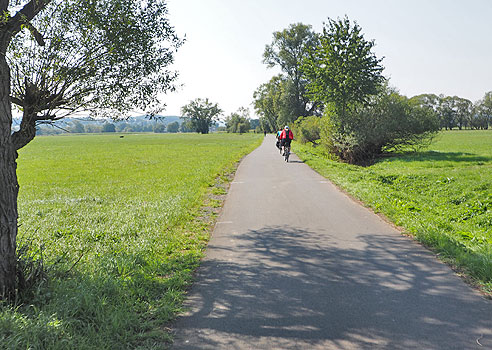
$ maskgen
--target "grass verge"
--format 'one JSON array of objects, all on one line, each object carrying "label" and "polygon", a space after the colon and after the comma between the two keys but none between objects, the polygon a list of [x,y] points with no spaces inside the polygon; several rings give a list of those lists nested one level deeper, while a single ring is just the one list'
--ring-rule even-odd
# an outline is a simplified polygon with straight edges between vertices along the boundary
[{"label": "grass verge", "polygon": [[471,278],[471,282],[490,295],[492,288],[492,131],[454,131],[442,132],[430,146],[416,153],[403,153],[383,158],[370,167],[364,167],[340,163],[329,159],[319,147],[295,144],[293,149],[299,157],[314,169],[376,212],[383,214],[395,224],[435,251],[445,261]]},{"label": "grass verge", "polygon": [[175,317],[181,306],[186,288],[191,284],[193,272],[199,263],[208,240],[210,224],[214,219],[219,200],[210,196],[224,195],[224,186],[216,185],[224,182],[238,160],[260,144],[262,137],[252,134],[238,135],[222,134],[200,135],[126,135],[122,138],[114,135],[94,135],[39,137],[20,152],[18,174],[21,187],[19,198],[19,246],[28,245],[27,255],[30,260],[42,261],[47,277],[24,295],[24,302],[15,307],[0,306],[0,344],[4,349],[164,349],[169,336],[164,325]]}]

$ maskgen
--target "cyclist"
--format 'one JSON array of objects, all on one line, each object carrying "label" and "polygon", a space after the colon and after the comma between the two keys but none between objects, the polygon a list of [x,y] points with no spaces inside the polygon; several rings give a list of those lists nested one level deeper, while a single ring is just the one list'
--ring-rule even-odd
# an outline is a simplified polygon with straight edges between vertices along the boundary
[{"label": "cyclist", "polygon": [[276,147],[280,150],[281,150],[280,141],[280,135],[282,132],[282,130],[278,130],[276,133]]},{"label": "cyclist", "polygon": [[293,140],[293,134],[291,130],[290,130],[288,126],[285,126],[284,131],[283,129],[279,137],[280,143],[280,147],[282,150],[282,146],[285,154],[285,148],[288,147],[290,148],[291,141]]}]

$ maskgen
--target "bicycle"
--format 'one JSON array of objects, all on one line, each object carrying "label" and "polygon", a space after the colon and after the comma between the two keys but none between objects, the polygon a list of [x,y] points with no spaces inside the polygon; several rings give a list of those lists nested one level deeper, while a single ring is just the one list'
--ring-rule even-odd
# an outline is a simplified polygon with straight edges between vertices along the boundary
[{"label": "bicycle", "polygon": [[290,151],[290,146],[284,146],[284,159],[287,163],[289,161]]}]

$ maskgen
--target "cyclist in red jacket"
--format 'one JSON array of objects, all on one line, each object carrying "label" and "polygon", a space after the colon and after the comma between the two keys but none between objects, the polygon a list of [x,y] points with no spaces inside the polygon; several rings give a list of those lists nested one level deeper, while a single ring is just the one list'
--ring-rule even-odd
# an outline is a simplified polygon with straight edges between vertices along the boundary
[{"label": "cyclist in red jacket", "polygon": [[285,151],[285,147],[289,147],[290,148],[291,141],[293,140],[293,134],[291,130],[290,130],[288,126],[285,126],[284,131],[283,129],[279,137],[280,141],[280,146],[284,148],[284,153]]}]

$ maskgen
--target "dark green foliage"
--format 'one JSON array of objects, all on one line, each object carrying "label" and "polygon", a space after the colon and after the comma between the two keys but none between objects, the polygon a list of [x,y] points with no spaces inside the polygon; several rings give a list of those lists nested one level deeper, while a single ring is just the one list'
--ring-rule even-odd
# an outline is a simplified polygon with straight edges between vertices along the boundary
[{"label": "dark green foliage", "polygon": [[165,133],[166,131],[166,126],[164,124],[160,123],[156,123],[153,128],[153,132],[156,133]]},{"label": "dark green foliage", "polygon": [[284,120],[279,124],[287,124],[294,121],[298,116],[307,116],[315,113],[320,104],[313,103],[306,93],[306,86],[308,82],[304,73],[302,66],[303,61],[307,56],[310,49],[314,48],[317,42],[317,36],[312,30],[311,26],[300,23],[296,23],[281,31],[273,33],[273,42],[265,47],[263,62],[270,67],[278,66],[286,75],[283,90],[283,103],[287,108],[283,109],[284,116],[278,115]]},{"label": "dark green foliage", "polygon": [[485,130],[492,126],[492,91],[486,93],[483,99],[476,104],[474,114],[471,123],[472,128]]},{"label": "dark green foliage", "polygon": [[[321,143],[327,146],[328,150],[343,160],[352,163],[366,162],[385,151],[404,146],[416,146],[429,138],[438,128],[435,114],[431,109],[412,106],[406,98],[384,87],[385,80],[381,63],[382,59],[378,59],[372,51],[375,42],[365,40],[360,27],[346,18],[336,20],[329,19],[318,38],[319,42],[315,49],[309,50],[309,56],[304,59],[303,71],[310,80],[308,87],[310,95],[316,100],[324,102],[326,106],[324,120],[318,124]],[[312,135],[317,126],[311,123],[310,127]]]},{"label": "dark green foliage", "polygon": [[274,32],[272,43],[265,47],[263,62],[270,67],[279,67],[283,73],[274,77],[267,83],[261,85],[254,93],[254,105],[257,112],[260,116],[260,122],[262,130],[272,132],[284,125],[292,123],[300,116],[321,114],[321,103],[313,101],[306,93],[306,88],[308,81],[303,71],[302,64],[308,52],[308,48],[312,48],[316,43],[316,34],[312,31],[311,26],[298,23],[291,25],[282,31]]},{"label": "dark green foliage", "polygon": [[240,133],[240,134],[248,132],[250,128],[249,110],[242,107],[238,109],[238,111],[233,113],[225,119],[227,133],[228,132],[231,133]]},{"label": "dark green foliage", "polygon": [[301,117],[294,122],[293,130],[296,140],[304,144],[309,142],[313,144],[313,145],[317,145],[320,139],[321,123],[321,118],[316,116],[311,116],[307,117]]},{"label": "dark green foliage", "polygon": [[254,93],[254,106],[256,111],[260,116],[260,121],[262,129],[268,132],[273,132],[281,125],[277,121],[281,113],[282,97],[282,87],[285,82],[285,78],[280,75],[271,78],[269,82],[262,84]]},{"label": "dark green foliage", "polygon": [[338,118],[336,122],[342,132],[345,124],[344,116],[346,112],[357,105],[366,103],[371,95],[376,95],[385,79],[382,74],[383,68],[381,64],[382,59],[378,59],[372,51],[375,42],[365,40],[360,27],[356,23],[352,24],[347,17],[336,21],[331,19],[324,25],[323,33],[318,36],[319,43],[314,49],[310,49],[308,57],[304,58],[303,70],[309,80],[308,89],[310,95],[314,100],[332,104]]},{"label": "dark green foliage", "polygon": [[176,120],[175,122],[169,123],[167,126],[167,132],[172,133],[177,133],[179,130],[180,125],[179,124]]},{"label": "dark green foliage", "polygon": [[[12,69],[12,93],[14,102],[24,108],[28,102],[37,114],[37,120],[53,119],[56,112],[58,118],[75,111],[86,110],[92,113],[112,117],[116,115],[120,116],[130,110],[137,108],[156,114],[162,108],[156,94],[173,89],[177,74],[166,69],[173,61],[174,52],[181,44],[167,18],[167,4],[161,0],[152,0],[143,2],[132,0],[114,0],[70,1],[52,0],[32,22],[39,32],[44,34],[45,47],[28,43],[33,40],[31,33],[26,29],[20,32],[13,40],[9,48],[7,58]],[[38,98],[25,101],[25,93],[28,88],[38,94]]]},{"label": "dark green foliage", "polygon": [[102,132],[115,132],[116,130],[115,125],[111,123],[105,123],[102,128]]},{"label": "dark green foliage", "polygon": [[198,133],[204,134],[208,134],[210,126],[217,121],[220,114],[222,114],[222,110],[218,106],[218,104],[214,104],[209,101],[208,98],[203,99],[197,98],[181,108],[182,117],[189,123],[188,125],[190,128]]},{"label": "dark green foliage", "polygon": [[[407,147],[419,147],[431,139],[439,129],[439,124],[437,116],[432,110],[411,104],[407,98],[391,90],[387,90],[372,99],[370,104],[346,112],[344,132],[336,131],[331,134],[332,151],[343,160],[352,163],[358,163],[367,161],[384,152]],[[324,118],[331,118],[330,114]]]},{"label": "dark green foliage", "polygon": [[258,119],[250,119],[250,129],[252,129],[257,130],[255,129],[260,128],[260,120]]},{"label": "dark green foliage", "polygon": [[432,109],[438,114],[441,129],[450,129],[457,128],[461,130],[465,128],[476,129],[488,129],[492,122],[492,91],[485,94],[484,98],[474,103],[466,99],[455,96],[450,96],[427,94],[418,95],[411,98],[411,102],[420,106]]}]

